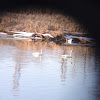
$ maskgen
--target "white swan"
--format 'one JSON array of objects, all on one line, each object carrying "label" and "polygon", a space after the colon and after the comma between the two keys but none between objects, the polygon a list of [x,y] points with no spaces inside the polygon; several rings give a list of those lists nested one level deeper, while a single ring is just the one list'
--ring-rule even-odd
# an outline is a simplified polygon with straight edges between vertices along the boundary
[{"label": "white swan", "polygon": [[72,39],[69,39],[68,42],[70,44],[72,44]]},{"label": "white swan", "polygon": [[40,53],[38,52],[33,53],[31,54],[35,57],[42,56],[42,48]]},{"label": "white swan", "polygon": [[72,52],[72,49],[70,52],[70,55],[64,54],[66,55],[62,55],[62,57],[63,59],[72,58],[72,54],[71,56]]},{"label": "white swan", "polygon": [[72,39],[66,39],[66,43],[72,44]]}]

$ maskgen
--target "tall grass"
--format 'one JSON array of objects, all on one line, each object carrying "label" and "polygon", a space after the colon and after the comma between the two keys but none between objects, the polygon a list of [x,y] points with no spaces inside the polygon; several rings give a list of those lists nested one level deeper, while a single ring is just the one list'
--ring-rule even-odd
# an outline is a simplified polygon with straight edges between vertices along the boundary
[{"label": "tall grass", "polygon": [[51,34],[56,36],[62,34],[63,29],[64,30],[72,32],[85,32],[85,29],[76,21],[75,21],[73,17],[69,16],[65,16],[62,14],[58,12],[54,12],[50,10],[46,10],[44,11],[40,9],[38,10],[31,10],[15,12],[4,12],[0,17],[0,31],[19,31],[32,32],[36,32],[36,33],[38,32],[43,33],[47,32]]}]

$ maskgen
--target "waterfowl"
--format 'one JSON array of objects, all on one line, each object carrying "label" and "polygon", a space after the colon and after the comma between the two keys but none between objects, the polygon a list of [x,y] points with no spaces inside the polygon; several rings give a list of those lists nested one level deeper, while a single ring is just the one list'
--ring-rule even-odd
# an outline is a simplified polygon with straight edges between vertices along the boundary
[{"label": "waterfowl", "polygon": [[66,43],[72,44],[72,38],[70,39],[66,39]]},{"label": "waterfowl", "polygon": [[72,44],[72,39],[69,39],[68,42],[70,44]]},{"label": "waterfowl", "polygon": [[31,54],[35,57],[42,56],[42,50],[41,48],[41,52],[36,52]]},{"label": "waterfowl", "polygon": [[62,57],[63,59],[72,58],[72,54],[71,56],[72,52],[72,49],[70,52],[70,55],[64,54],[66,55],[62,55]]}]

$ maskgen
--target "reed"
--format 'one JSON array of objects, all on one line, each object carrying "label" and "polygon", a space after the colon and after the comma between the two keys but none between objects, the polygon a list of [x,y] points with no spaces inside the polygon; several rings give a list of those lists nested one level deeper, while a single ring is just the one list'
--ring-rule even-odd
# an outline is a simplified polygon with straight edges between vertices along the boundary
[{"label": "reed", "polygon": [[58,12],[54,12],[50,10],[46,9],[46,10],[37,9],[39,10],[33,9],[34,10],[30,9],[32,10],[27,9],[29,10],[23,11],[24,10],[17,12],[18,11],[8,12],[3,12],[0,16],[0,31],[23,31],[27,32],[44,33],[46,32],[54,36],[55,37],[59,36],[64,33],[62,31],[64,30],[72,32],[84,32],[86,31],[78,22],[74,20],[74,18],[68,15],[69,16],[65,16],[64,14]]}]

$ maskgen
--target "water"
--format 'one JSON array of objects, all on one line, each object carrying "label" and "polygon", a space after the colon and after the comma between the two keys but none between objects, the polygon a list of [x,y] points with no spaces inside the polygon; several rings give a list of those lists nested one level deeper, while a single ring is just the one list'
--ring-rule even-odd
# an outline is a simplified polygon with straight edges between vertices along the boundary
[{"label": "water", "polygon": [[[34,43],[30,41],[20,40],[14,40],[0,39],[0,100],[99,100],[100,98],[100,78],[99,80],[100,72],[100,61],[99,56],[95,47],[75,46],[60,46],[52,42],[50,43],[43,42],[45,43],[40,43],[38,42]],[[42,48],[43,52],[43,55],[38,57],[33,57],[32,53],[41,51]],[[61,55],[65,54],[69,55],[71,50],[73,51],[71,55],[72,57],[73,58],[62,59]]]}]

